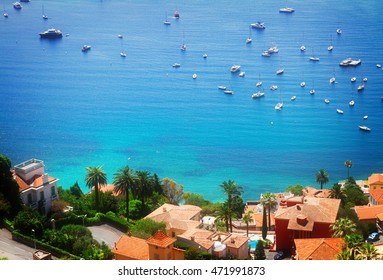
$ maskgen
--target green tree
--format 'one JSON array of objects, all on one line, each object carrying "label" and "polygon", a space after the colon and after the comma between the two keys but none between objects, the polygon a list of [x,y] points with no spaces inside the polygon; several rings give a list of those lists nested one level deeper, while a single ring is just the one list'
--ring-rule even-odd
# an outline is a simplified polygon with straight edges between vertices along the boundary
[{"label": "green tree", "polygon": [[253,221],[253,217],[251,216],[255,213],[251,210],[249,211],[244,215],[242,219],[243,221],[246,225],[246,236],[248,236],[249,232],[249,223],[250,223]]},{"label": "green tree", "polygon": [[267,208],[268,212],[268,227],[270,231],[271,229],[271,209],[276,206],[278,202],[277,201],[275,194],[269,192],[265,192],[267,193],[262,194],[261,199],[260,201],[263,207]]},{"label": "green tree", "polygon": [[69,189],[71,194],[78,198],[82,197],[84,195],[77,181],[76,182],[73,186],[69,187],[71,188]]},{"label": "green tree", "polygon": [[256,243],[255,254],[255,259],[258,260],[265,260],[266,258],[266,256],[264,246],[262,240],[258,240],[257,245]]},{"label": "green tree", "polygon": [[159,230],[165,232],[166,230],[166,224],[163,222],[156,222],[150,219],[146,218],[144,219],[138,220],[131,228],[131,234],[136,237],[147,239],[153,235]]},{"label": "green tree", "polygon": [[264,240],[266,239],[268,230],[267,225],[267,220],[266,207],[263,207],[262,225],[262,239]]},{"label": "green tree", "polygon": [[347,218],[341,218],[337,220],[336,219],[335,223],[330,226],[331,231],[333,232],[332,236],[335,237],[341,237],[341,238],[346,236],[357,232],[356,224],[349,219]]},{"label": "green tree", "polygon": [[145,199],[153,194],[153,178],[148,171],[137,171],[136,173],[137,177],[136,184],[138,186],[140,199],[142,203],[142,209],[145,210]]},{"label": "green tree", "polygon": [[152,180],[153,182],[153,188],[154,192],[157,192],[159,194],[163,194],[163,187],[161,182],[157,174],[155,173],[154,172]]},{"label": "green tree", "polygon": [[329,176],[325,170],[323,169],[321,169],[321,171],[320,169],[316,175],[316,182],[320,184],[320,189],[322,189],[324,184],[326,184],[329,180]]},{"label": "green tree", "polygon": [[349,177],[346,181],[345,184],[344,191],[346,198],[346,204],[350,205],[351,207],[357,205],[366,205],[368,202],[368,197],[365,196],[363,192],[360,188],[356,183],[353,177]]},{"label": "green tree", "polygon": [[[24,211],[20,211],[16,216],[13,221],[14,225],[14,229],[25,235],[38,238],[38,237],[42,236],[44,227],[43,226],[45,218],[45,217],[36,211],[31,209],[27,206]],[[32,233],[33,231],[31,230],[34,230],[34,234]]]},{"label": "green tree", "polygon": [[136,183],[137,178],[136,177],[135,172],[127,166],[126,165],[125,167],[118,169],[117,173],[115,173],[113,178],[114,190],[118,193],[122,193],[120,194],[125,195],[126,211],[126,219],[129,220],[129,207],[130,195],[129,195],[131,190]]},{"label": "green tree", "polygon": [[163,192],[168,201],[168,203],[172,204],[177,205],[181,202],[183,195],[183,189],[184,189],[183,185],[178,184],[174,181],[169,178],[164,178],[162,184],[163,188]]},{"label": "green tree", "polygon": [[341,205],[343,206],[345,204],[346,200],[346,195],[344,191],[344,190],[340,184],[336,183],[335,183],[330,191],[330,198],[339,199],[341,200]]},{"label": "green tree", "polygon": [[365,243],[357,249],[356,258],[354,259],[361,260],[380,260],[381,258],[381,256],[374,245],[369,243]]},{"label": "green tree", "polygon": [[98,212],[99,208],[99,187],[103,185],[106,185],[107,181],[107,179],[106,174],[101,166],[96,167],[92,167],[88,166],[90,167],[86,167],[86,175],[85,182],[86,180],[86,185],[91,189],[94,187],[96,203],[96,209]]},{"label": "green tree", "polygon": [[296,196],[300,196],[304,194],[303,193],[304,186],[300,185],[296,185],[294,186],[290,186],[286,188],[286,192],[290,192],[294,195]]},{"label": "green tree", "polygon": [[344,163],[344,164],[347,169],[347,178],[348,178],[350,177],[349,172],[349,171],[352,166],[352,161],[350,160],[346,160]]},{"label": "green tree", "polygon": [[189,205],[193,205],[197,206],[202,207],[209,204],[209,201],[205,200],[203,196],[201,194],[195,193],[185,192],[183,196],[184,203]]},{"label": "green tree", "polygon": [[215,214],[216,216],[217,221],[220,221],[225,223],[226,231],[229,232],[229,219],[230,211],[228,206],[227,203],[222,203]]},{"label": "green tree", "polygon": [[243,191],[242,187],[237,185],[233,180],[227,180],[229,181],[224,181],[220,186],[220,187],[223,192],[223,193],[227,195],[227,204],[229,212],[229,222],[230,232],[232,232],[232,219],[234,215],[235,215],[233,210],[234,202],[238,197],[240,197]]}]

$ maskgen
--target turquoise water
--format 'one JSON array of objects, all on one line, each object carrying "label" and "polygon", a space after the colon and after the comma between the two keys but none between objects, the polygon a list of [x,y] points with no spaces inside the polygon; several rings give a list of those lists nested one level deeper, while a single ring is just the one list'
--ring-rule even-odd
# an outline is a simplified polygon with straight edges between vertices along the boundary
[{"label": "turquoise water", "polygon": [[258,240],[252,240],[248,241],[248,242],[250,249],[251,250],[255,250]]},{"label": "turquoise water", "polygon": [[[211,200],[223,199],[218,185],[230,178],[243,186],[245,199],[257,199],[263,191],[282,191],[289,185],[297,184],[317,186],[314,174],[323,167],[330,175],[329,186],[347,176],[344,160],[351,159],[354,164],[349,173],[357,179],[366,179],[372,172],[383,172],[383,101],[383,71],[375,66],[383,63],[383,19],[380,14],[383,4],[380,0],[352,3],[346,0],[335,1],[287,1],[295,10],[294,14],[282,14],[277,11],[286,1],[192,1],[92,1],[88,0],[52,1],[33,0],[18,11],[13,9],[10,1],[1,1],[10,16],[0,20],[0,153],[7,155],[14,165],[32,157],[44,160],[49,174],[58,178],[65,189],[77,181],[84,191],[89,191],[84,183],[85,167],[102,165],[107,172],[109,183],[118,168],[128,165],[133,169],[155,172],[161,177],[170,177],[185,187],[185,191],[198,192]],[[58,40],[40,40],[38,33],[52,27],[58,28],[68,35]],[[253,43],[245,45],[250,23],[265,21],[266,29],[262,31],[252,30]],[[355,68],[342,68],[337,64],[346,57],[361,58],[363,63]],[[258,100],[251,100],[258,79],[263,81],[265,96]],[[280,52],[267,58],[261,56],[262,51],[275,44]],[[239,63],[246,77],[230,74],[229,67]],[[236,93],[232,96],[224,95],[217,85],[230,86]],[[364,92],[358,93],[356,88],[363,76],[368,78]],[[357,129],[363,123],[373,130],[368,134]],[[283,111],[277,111],[273,108],[280,99],[284,102]],[[85,44],[93,46],[89,52],[81,53],[81,47]],[[171,16],[177,7],[181,16],[178,21]],[[184,40],[188,50],[182,53],[178,47]],[[337,84],[330,85],[328,81],[335,73]],[[49,20],[42,20],[42,3]],[[299,48],[303,41],[308,51],[301,53]],[[171,22],[168,27],[163,24],[166,14]],[[331,41],[335,48],[331,53],[326,50]],[[284,75],[276,75],[275,70],[285,68]],[[280,88],[273,92],[268,89],[274,83]],[[348,104],[352,97],[356,105],[350,109]],[[308,61],[314,55],[321,59],[317,62]],[[301,88],[299,82],[306,80],[307,88]],[[355,85],[349,81],[352,76],[358,77]],[[335,31],[340,26],[344,33],[339,36]],[[128,56],[123,58],[118,54],[124,49]],[[343,116],[336,113],[337,107],[344,111]],[[317,92],[313,95],[308,93],[313,86]],[[171,66],[176,62],[182,65],[176,69]],[[292,95],[297,95],[296,101],[289,101]],[[324,98],[330,98],[330,104],[324,104]],[[194,71],[199,77],[192,79]],[[201,56],[208,53],[207,60]]]}]

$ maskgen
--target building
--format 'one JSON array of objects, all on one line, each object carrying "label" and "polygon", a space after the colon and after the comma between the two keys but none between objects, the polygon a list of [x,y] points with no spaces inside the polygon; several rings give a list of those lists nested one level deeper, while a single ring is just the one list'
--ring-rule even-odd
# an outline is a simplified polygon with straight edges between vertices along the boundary
[{"label": "building", "polygon": [[295,260],[336,260],[339,253],[341,253],[344,242],[342,238],[310,238],[306,239],[294,239],[295,247]]},{"label": "building", "polygon": [[357,215],[359,220],[362,222],[369,223],[374,223],[374,225],[377,221],[377,217],[378,215],[383,213],[383,205],[376,205],[366,204],[368,205],[359,206],[355,206],[354,209]]},{"label": "building", "polygon": [[374,190],[369,190],[369,195],[370,193],[369,199],[369,203],[373,205],[383,205],[383,189],[372,189]]},{"label": "building", "polygon": [[57,185],[58,179],[50,176],[44,171],[44,163],[42,160],[34,159],[29,160],[14,166],[13,172],[15,180],[16,180],[19,186],[20,194],[22,200],[24,204],[29,205],[33,209],[37,209],[40,213],[47,214],[51,210],[52,202],[59,199],[57,189]]},{"label": "building", "polygon": [[122,235],[119,240],[115,245],[112,251],[115,260],[183,260],[185,251],[174,247],[174,243],[176,239],[168,236],[161,231],[157,231],[156,233],[147,240],[127,235]]},{"label": "building", "polygon": [[373,174],[369,177],[368,178],[367,184],[368,184],[370,190],[375,190],[379,189],[383,190],[383,174],[379,174],[375,173],[376,174]]},{"label": "building", "polygon": [[340,200],[337,199],[306,197],[302,202],[292,206],[280,206],[275,215],[275,251],[284,250],[289,251],[293,248],[295,239],[314,238],[330,238],[331,236],[330,225],[334,223],[336,219],[340,204]]}]

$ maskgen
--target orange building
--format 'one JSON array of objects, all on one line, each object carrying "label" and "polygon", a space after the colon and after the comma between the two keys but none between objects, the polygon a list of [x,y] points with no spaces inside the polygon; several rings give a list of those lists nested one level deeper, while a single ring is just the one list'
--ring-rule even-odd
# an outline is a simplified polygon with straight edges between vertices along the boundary
[{"label": "orange building", "polygon": [[377,173],[373,174],[369,177],[367,182],[370,190],[374,190],[379,189],[383,190],[383,174],[375,174]]},{"label": "orange building", "polygon": [[369,190],[369,192],[370,195],[369,200],[370,204],[375,205],[383,205],[383,189],[373,189]]},{"label": "orange building", "polygon": [[359,206],[355,206],[354,209],[360,221],[368,223],[376,223],[377,219],[377,215],[383,213],[383,205],[373,205],[369,204],[367,205]]},{"label": "orange building", "polygon": [[343,238],[311,238],[307,239],[294,239],[295,247],[295,260],[336,260],[338,254],[342,251],[342,247],[344,243]]}]

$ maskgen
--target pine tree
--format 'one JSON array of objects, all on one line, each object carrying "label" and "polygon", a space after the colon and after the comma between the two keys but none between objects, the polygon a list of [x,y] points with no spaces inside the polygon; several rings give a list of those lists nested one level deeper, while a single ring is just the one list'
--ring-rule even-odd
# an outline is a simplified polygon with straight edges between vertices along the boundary
[{"label": "pine tree", "polygon": [[258,260],[264,260],[266,259],[266,255],[264,249],[263,241],[262,240],[258,240],[255,250],[255,259]]}]

